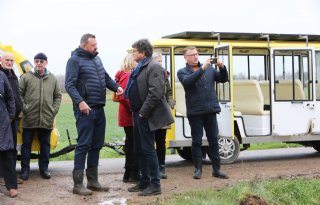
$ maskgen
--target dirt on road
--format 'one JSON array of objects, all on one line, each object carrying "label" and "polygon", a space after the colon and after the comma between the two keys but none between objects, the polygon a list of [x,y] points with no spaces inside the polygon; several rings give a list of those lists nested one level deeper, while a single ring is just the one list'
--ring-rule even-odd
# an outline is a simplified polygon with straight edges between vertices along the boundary
[{"label": "dirt on road", "polygon": [[192,177],[194,169],[192,163],[186,161],[172,162],[167,165],[167,169],[168,179],[161,180],[162,194],[157,196],[143,197],[139,197],[137,193],[129,193],[126,189],[134,184],[122,183],[122,172],[118,172],[108,173],[108,167],[102,165],[99,169],[107,169],[98,176],[101,184],[110,186],[109,192],[96,192],[91,196],[81,196],[72,194],[73,183],[71,174],[72,170],[61,172],[52,172],[52,177],[49,181],[41,178],[37,170],[32,170],[30,179],[19,186],[19,196],[13,199],[9,198],[3,194],[5,190],[4,186],[0,186],[0,205],[36,205],[40,204],[53,205],[105,205],[112,201],[126,200],[126,204],[138,204],[151,203],[176,193],[194,190],[199,190],[209,188],[220,189],[227,186],[231,186],[242,181],[260,180],[276,178],[291,178],[295,177],[318,178],[320,175],[320,159],[319,154],[316,153],[303,157],[259,160],[239,161],[233,164],[223,165],[222,169],[229,174],[230,179],[218,179],[211,176],[212,169],[207,159],[203,166],[203,174],[201,180],[194,180]]}]

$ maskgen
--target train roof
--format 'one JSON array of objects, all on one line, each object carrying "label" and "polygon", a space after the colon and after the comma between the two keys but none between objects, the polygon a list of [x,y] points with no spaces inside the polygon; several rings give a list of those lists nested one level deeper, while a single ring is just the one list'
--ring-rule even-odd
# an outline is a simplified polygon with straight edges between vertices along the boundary
[{"label": "train roof", "polygon": [[315,42],[319,42],[320,40],[320,35],[306,34],[286,34],[264,33],[247,33],[225,32],[213,32],[215,31],[209,32],[187,31],[183,32],[182,32],[165,36],[161,37],[164,39],[201,39],[206,40],[210,39],[225,40],[251,40],[258,41],[262,40],[275,41],[300,41]]}]

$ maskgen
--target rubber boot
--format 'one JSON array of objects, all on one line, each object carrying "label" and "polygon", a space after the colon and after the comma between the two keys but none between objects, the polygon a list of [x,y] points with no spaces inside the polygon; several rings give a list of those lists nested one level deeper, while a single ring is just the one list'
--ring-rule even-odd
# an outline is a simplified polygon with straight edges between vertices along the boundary
[{"label": "rubber boot", "polygon": [[83,179],[84,171],[82,170],[73,170],[73,177],[74,185],[73,192],[74,194],[85,195],[91,195],[92,193],[92,191],[84,187],[83,183]]},{"label": "rubber boot", "polygon": [[228,179],[229,178],[227,174],[225,174],[222,170],[221,172],[220,165],[220,161],[217,161],[212,163],[213,171],[212,176],[215,177],[224,179]]},{"label": "rubber boot", "polygon": [[199,159],[195,159],[194,161],[195,169],[193,177],[195,179],[201,179],[202,171],[202,160],[201,158]]},{"label": "rubber boot", "polygon": [[109,187],[102,187],[100,183],[98,181],[98,169],[97,167],[94,167],[86,169],[87,182],[87,188],[93,191],[108,191],[109,189]]},{"label": "rubber boot", "polygon": [[161,164],[163,165],[159,165],[159,171],[161,180],[162,179],[167,179],[166,170],[165,169],[165,165]]}]

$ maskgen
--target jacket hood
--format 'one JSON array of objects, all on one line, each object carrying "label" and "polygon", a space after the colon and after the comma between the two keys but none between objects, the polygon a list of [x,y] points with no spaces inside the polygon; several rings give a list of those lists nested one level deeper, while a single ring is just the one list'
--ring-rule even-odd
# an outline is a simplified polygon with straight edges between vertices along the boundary
[{"label": "jacket hood", "polygon": [[76,48],[72,53],[72,55],[75,55],[83,57],[87,57],[91,59],[96,57],[98,54],[98,52],[97,52],[94,54],[91,53],[85,50],[80,47]]}]

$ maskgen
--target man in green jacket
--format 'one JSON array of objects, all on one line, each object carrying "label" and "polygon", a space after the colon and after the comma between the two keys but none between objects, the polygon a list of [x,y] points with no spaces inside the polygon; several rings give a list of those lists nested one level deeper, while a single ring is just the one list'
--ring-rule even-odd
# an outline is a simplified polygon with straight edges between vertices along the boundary
[{"label": "man in green jacket", "polygon": [[23,142],[21,148],[21,179],[26,180],[29,178],[30,166],[31,147],[34,135],[37,131],[40,144],[39,169],[41,176],[46,179],[52,178],[48,169],[50,154],[50,140],[51,132],[53,127],[54,119],[59,109],[62,97],[58,82],[55,76],[47,70],[46,66],[48,63],[46,54],[38,53],[34,58],[34,62],[35,66],[34,70],[27,73],[22,76],[19,83],[19,91],[23,102],[23,106],[22,110],[23,114],[23,131],[22,136]]}]

